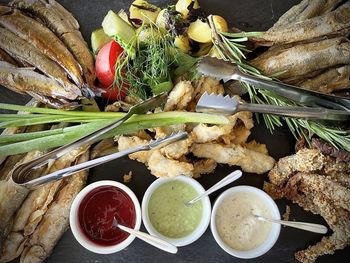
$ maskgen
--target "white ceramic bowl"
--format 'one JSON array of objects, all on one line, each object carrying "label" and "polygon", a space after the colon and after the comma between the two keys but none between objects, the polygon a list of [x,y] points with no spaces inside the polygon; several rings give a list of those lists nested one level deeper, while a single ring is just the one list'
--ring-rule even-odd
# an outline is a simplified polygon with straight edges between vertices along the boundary
[{"label": "white ceramic bowl", "polygon": [[196,190],[198,194],[202,194],[205,190],[200,183],[193,179],[189,177],[183,176],[179,176],[174,178],[160,178],[156,180],[149,186],[144,195],[142,202],[142,216],[143,222],[147,230],[151,235],[155,235],[176,246],[184,246],[192,243],[201,237],[208,227],[210,221],[211,209],[211,205],[210,201],[208,197],[205,197],[200,201],[197,202],[202,202],[203,209],[203,213],[202,218],[199,224],[195,230],[187,236],[180,238],[170,238],[159,233],[153,226],[150,221],[148,213],[148,206],[150,198],[155,190],[162,184],[172,181],[177,180],[184,182],[192,186]]},{"label": "white ceramic bowl", "polygon": [[251,193],[259,196],[267,205],[270,209],[272,218],[275,219],[280,219],[280,213],[278,208],[276,204],[272,198],[267,194],[263,191],[257,188],[249,186],[237,186],[229,189],[222,193],[216,200],[212,210],[211,221],[211,230],[214,237],[216,241],[222,249],[233,256],[246,259],[255,258],[260,256],[264,254],[272,248],[276,242],[279,236],[281,226],[278,224],[272,224],[270,233],[265,242],[256,248],[251,250],[243,251],[234,249],[225,243],[221,238],[218,233],[216,226],[216,216],[218,208],[224,199],[230,195],[234,193],[241,192]]},{"label": "white ceramic bowl", "polygon": [[89,240],[82,231],[79,223],[78,214],[79,207],[81,202],[88,193],[94,189],[101,186],[113,186],[118,188],[124,191],[131,199],[135,207],[136,216],[135,225],[134,229],[139,230],[141,223],[141,211],[140,204],[135,194],[126,186],[118,182],[107,180],[103,181],[99,181],[91,184],[87,186],[77,195],[72,204],[70,212],[70,226],[74,236],[79,243],[85,248],[95,253],[102,254],[111,254],[119,251],[127,247],[135,238],[134,236],[130,235],[123,241],[118,244],[110,246],[101,246]]}]

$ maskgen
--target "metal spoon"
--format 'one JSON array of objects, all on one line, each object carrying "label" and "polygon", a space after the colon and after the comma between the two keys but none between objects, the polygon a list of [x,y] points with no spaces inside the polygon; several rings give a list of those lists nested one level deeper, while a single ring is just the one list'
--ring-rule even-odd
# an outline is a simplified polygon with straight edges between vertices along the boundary
[{"label": "metal spoon", "polygon": [[198,201],[212,193],[240,178],[242,176],[242,172],[240,170],[236,170],[225,177],[202,194],[189,201],[188,201],[184,204],[187,206],[191,206]]},{"label": "metal spoon", "polygon": [[144,241],[153,246],[165,251],[169,253],[176,254],[178,250],[177,247],[165,241],[160,238],[156,237],[140,231],[127,227],[118,223],[117,219],[114,216],[112,226],[121,229],[121,230],[130,234]]},{"label": "metal spoon", "polygon": [[263,221],[279,224],[291,227],[308,231],[321,234],[325,234],[328,232],[328,228],[326,226],[319,224],[310,223],[300,222],[295,222],[280,220],[272,219],[257,215],[254,214],[253,216],[258,220]]}]

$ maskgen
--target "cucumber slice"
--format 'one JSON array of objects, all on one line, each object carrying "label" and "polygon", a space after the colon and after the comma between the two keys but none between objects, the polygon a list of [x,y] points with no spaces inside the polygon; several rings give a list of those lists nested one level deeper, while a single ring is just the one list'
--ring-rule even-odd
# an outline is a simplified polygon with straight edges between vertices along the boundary
[{"label": "cucumber slice", "polygon": [[121,17],[111,10],[110,10],[105,17],[102,23],[102,26],[105,33],[109,36],[116,39],[116,40],[132,58],[136,55],[135,45],[136,35],[134,28],[124,21]]},{"label": "cucumber slice", "polygon": [[101,28],[102,29],[98,29],[92,32],[91,37],[91,46],[94,54],[97,54],[100,49],[101,48],[112,39],[112,38],[105,34],[104,30]]},{"label": "cucumber slice", "polygon": [[152,87],[152,91],[153,95],[157,95],[163,92],[170,92],[172,90],[173,86],[174,86],[172,81],[170,79],[169,81],[163,82],[156,85]]}]

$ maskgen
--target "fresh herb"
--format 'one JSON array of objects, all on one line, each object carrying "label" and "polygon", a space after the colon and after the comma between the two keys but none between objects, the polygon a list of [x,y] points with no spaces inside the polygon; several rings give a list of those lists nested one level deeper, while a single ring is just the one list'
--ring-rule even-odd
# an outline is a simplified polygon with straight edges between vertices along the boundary
[{"label": "fresh herb", "polygon": [[125,51],[118,60],[115,67],[115,75],[114,86],[122,86],[126,83],[128,86],[128,92],[137,97],[144,99],[151,95],[156,95],[162,92],[168,92],[173,88],[172,77],[176,77],[189,71],[191,67],[194,67],[196,60],[183,53],[174,46],[173,35],[169,32],[158,27],[153,22],[148,24],[143,24],[138,30],[137,34],[136,57],[130,57]]},{"label": "fresh herb", "polygon": [[206,16],[205,12],[199,7],[194,9],[195,1],[193,0],[189,5],[187,8],[189,10],[187,19],[189,22],[193,22],[197,20],[197,19],[201,19],[202,21],[206,21],[207,14]]},{"label": "fresh herb", "polygon": [[189,23],[182,18],[182,14],[180,12],[176,11],[175,6],[169,6],[163,15],[164,17],[165,25],[165,29],[172,34],[172,35],[177,36],[185,34],[189,25]]},{"label": "fresh herb", "polygon": [[[288,127],[296,139],[303,138],[311,145],[311,137],[315,134],[338,149],[343,149],[350,152],[350,133],[339,128],[335,127],[329,127],[323,124],[309,120],[293,118],[281,117],[264,114],[262,116],[266,126],[268,127],[271,132],[277,127],[283,126],[282,119],[286,122]],[[222,59],[235,63],[239,68],[243,72],[266,79],[271,79],[277,77],[277,75],[268,77],[263,75],[260,71],[252,66],[246,61],[245,52],[250,52],[242,42],[248,41],[249,37],[261,36],[262,32],[252,32],[230,33],[218,32],[213,21],[212,16],[208,16],[208,20],[213,33],[213,39],[214,46]],[[282,106],[302,106],[290,100],[268,91],[256,88],[250,84],[242,83],[240,84],[247,89],[251,102],[262,104],[268,104]]]},{"label": "fresh herb", "polygon": [[[0,137],[0,156],[12,155],[37,150],[43,150],[61,146],[74,141],[111,123],[123,117],[126,113],[114,112],[95,112],[73,111],[67,111],[52,109],[23,106],[7,104],[0,104],[0,109],[23,111],[29,112],[32,114],[0,114],[0,124],[2,128],[18,126],[28,126],[40,123],[40,124],[61,122],[74,123],[84,123],[69,127],[37,132],[18,134],[7,136],[5,135]],[[125,123],[114,130],[97,139],[99,140],[116,136],[114,135],[126,134],[140,130],[164,126],[186,123],[228,124],[229,120],[226,117],[208,114],[188,112],[177,112],[163,112],[152,114],[146,114],[134,116],[127,120]]]},{"label": "fresh herb", "polygon": [[144,3],[141,5],[133,4],[131,5],[139,9],[148,11],[152,12],[156,12],[158,9],[154,6],[150,4]]}]

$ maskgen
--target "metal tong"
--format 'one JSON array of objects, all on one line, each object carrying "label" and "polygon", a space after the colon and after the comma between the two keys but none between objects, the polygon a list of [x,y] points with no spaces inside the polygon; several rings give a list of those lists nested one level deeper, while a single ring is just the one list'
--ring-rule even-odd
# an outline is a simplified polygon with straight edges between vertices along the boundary
[{"label": "metal tong", "polygon": [[44,155],[29,162],[20,165],[15,168],[12,174],[12,181],[23,186],[25,181],[28,177],[28,173],[33,169],[36,169],[46,164],[52,160],[56,160],[70,151],[75,148],[77,148],[85,144],[94,142],[98,138],[102,135],[118,127],[133,115],[136,114],[143,114],[157,107],[159,107],[166,102],[167,98],[167,93],[162,93],[130,108],[128,112],[125,116],[98,130],[71,143],[56,149]]},{"label": "metal tong", "polygon": [[17,184],[27,188],[32,189],[40,185],[54,181],[60,180],[73,174],[77,172],[85,170],[116,159],[136,152],[142,151],[146,151],[150,150],[164,147],[174,142],[188,138],[187,132],[178,132],[180,133],[175,133],[163,138],[155,140],[151,140],[149,144],[135,147],[122,151],[111,154],[95,159],[76,165],[57,171],[52,173],[29,181],[24,178],[17,178]]},{"label": "metal tong", "polygon": [[242,111],[246,111],[276,115],[295,118],[301,118],[318,120],[322,121],[348,124],[350,121],[350,112],[342,110],[334,110],[325,108],[315,107],[298,107],[286,106],[286,107],[271,105],[266,105],[246,103],[241,103],[234,97],[212,94],[209,95],[206,91],[201,97],[197,104],[196,108],[196,112],[217,113],[231,115],[237,112]]},{"label": "metal tong", "polygon": [[221,80],[225,82],[229,80],[236,80],[253,85],[257,88],[268,90],[286,98],[307,106],[316,107],[321,107],[338,110],[350,111],[350,99],[345,97],[326,94],[321,93],[309,90],[275,81],[265,79],[243,73],[237,65],[225,61],[210,57],[205,57],[198,63],[198,71],[203,74]]}]

